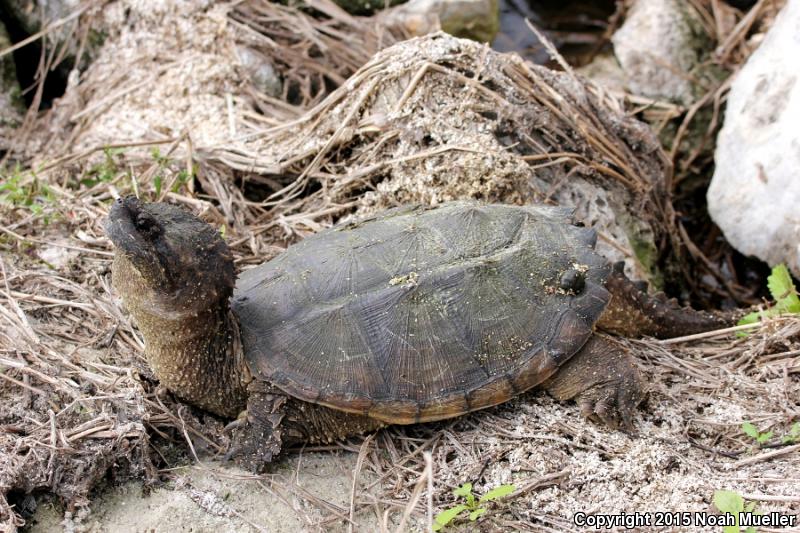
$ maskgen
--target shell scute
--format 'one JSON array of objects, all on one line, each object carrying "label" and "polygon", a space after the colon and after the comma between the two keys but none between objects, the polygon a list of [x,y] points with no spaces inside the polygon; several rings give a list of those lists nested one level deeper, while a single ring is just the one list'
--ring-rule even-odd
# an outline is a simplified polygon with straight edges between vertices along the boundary
[{"label": "shell scute", "polygon": [[[365,221],[338,226],[311,237],[267,263],[241,274],[233,304],[240,321],[246,357],[254,374],[295,396],[343,410],[362,413],[393,423],[408,423],[445,418],[498,403],[545,380],[584,344],[610,297],[602,286],[610,267],[593,250],[593,232],[570,224],[568,210],[540,206],[518,207],[458,202],[434,208],[400,208]],[[581,281],[562,288],[562,280],[570,269],[579,269]]]}]

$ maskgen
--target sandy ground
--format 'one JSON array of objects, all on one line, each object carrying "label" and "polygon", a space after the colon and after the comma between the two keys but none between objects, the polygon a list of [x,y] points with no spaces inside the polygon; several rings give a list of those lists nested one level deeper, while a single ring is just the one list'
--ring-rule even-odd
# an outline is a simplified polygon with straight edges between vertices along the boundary
[{"label": "sandy ground", "polygon": [[[694,371],[694,378],[670,368],[668,362],[643,367],[651,394],[636,416],[637,435],[633,436],[585,421],[574,402],[561,403],[538,391],[490,409],[444,423],[383,430],[363,445],[368,451],[361,469],[357,467],[358,452],[339,451],[292,454],[278,462],[268,479],[256,480],[231,465],[209,462],[172,471],[173,481],[144,495],[140,482],[98,490],[87,512],[76,521],[63,520],[63,510],[53,505],[40,505],[29,531],[250,531],[346,531],[354,473],[358,470],[353,531],[378,532],[385,511],[390,511],[390,530],[394,532],[422,474],[421,449],[431,450],[434,464],[435,513],[457,503],[448,491],[467,481],[474,482],[476,495],[502,483],[515,483],[518,492],[490,509],[477,525],[462,520],[450,531],[582,531],[573,523],[574,513],[600,514],[678,512],[718,514],[712,502],[715,490],[735,491],[762,512],[774,511],[787,516],[800,514],[800,444],[779,444],[788,427],[781,411],[796,409],[793,379],[772,381],[768,387],[757,389],[739,372],[728,373],[715,363],[707,366],[702,374],[696,362],[677,350],[677,367]],[[760,429],[770,424],[775,433],[768,446],[761,448],[740,431],[741,420],[753,420]],[[424,491],[407,526],[398,531],[423,531],[426,518],[426,499]],[[720,531],[720,527],[683,527],[679,528],[640,528],[636,531]],[[788,323],[795,332],[800,328],[800,319]],[[703,373],[711,379],[702,393]],[[800,531],[798,527],[773,531]]]},{"label": "sandy ground", "polygon": [[[147,491],[141,482],[132,482],[99,490],[91,506],[91,511],[79,526],[64,517],[63,507],[51,502],[40,505],[27,531],[37,533],[65,530],[93,532],[183,532],[266,531],[277,533],[312,530],[341,531],[346,529],[340,521],[332,526],[323,522],[333,514],[348,516],[353,472],[357,455],[352,453],[320,452],[291,455],[278,463],[266,479],[255,479],[247,473],[230,465],[212,461],[203,464],[175,470],[174,481]],[[368,509],[353,515],[363,531],[379,529],[376,514]]]}]

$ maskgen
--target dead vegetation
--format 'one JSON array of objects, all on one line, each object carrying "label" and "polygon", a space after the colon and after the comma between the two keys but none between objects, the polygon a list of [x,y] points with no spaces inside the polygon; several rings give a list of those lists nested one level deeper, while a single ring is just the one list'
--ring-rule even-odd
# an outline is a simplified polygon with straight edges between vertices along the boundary
[{"label": "dead vegetation", "polygon": [[[0,523],[9,531],[29,517],[30,493],[58,495],[71,512],[90,505],[89,493],[102,479],[168,480],[175,466],[225,450],[222,422],[180,404],[159,389],[142,356],[143,343],[109,286],[111,248],[101,227],[110,200],[125,193],[182,203],[223,228],[241,266],[259,263],[292,242],[343,217],[410,201],[433,202],[466,197],[508,202],[576,200],[576,190],[610,191],[617,209],[644,216],[645,232],[662,251],[681,237],[691,255],[720,280],[719,257],[705,258],[686,231],[672,232],[672,205],[663,201],[671,167],[646,132],[614,112],[616,102],[565,74],[555,74],[475,45],[454,49],[444,36],[428,37],[423,53],[408,47],[372,56],[403,36],[346,14],[325,0],[315,0],[307,12],[258,0],[201,8],[177,1],[151,10],[133,2],[86,2],[75,21],[114,29],[92,65],[49,113],[31,113],[8,153],[0,218]],[[346,524],[365,509],[373,509],[394,528],[424,527],[431,511],[452,504],[451,489],[469,480],[479,491],[512,480],[519,489],[482,520],[487,529],[570,530],[574,510],[707,510],[714,489],[733,488],[766,509],[800,512],[798,444],[783,444],[779,438],[800,415],[800,320],[782,317],[752,330],[745,338],[726,333],[676,342],[626,341],[654,387],[638,421],[640,437],[636,439],[583,422],[575,408],[533,393],[503,406],[445,423],[386,430],[341,448],[359,453],[349,511],[321,502],[289,484],[287,489],[319,512],[305,521],[317,528]],[[677,171],[674,186],[708,163],[702,143],[689,152],[679,148],[700,110],[714,110],[703,141],[712,145],[727,87],[724,81],[691,109],[631,99],[651,121],[682,118],[670,155]],[[775,4],[762,0],[747,14],[729,13],[719,1],[697,2],[719,47],[715,56],[733,71],[753,46],[747,39],[768,17]],[[237,46],[249,47],[266,57],[284,81],[281,95],[256,92],[234,53]],[[745,419],[777,436],[764,446],[756,446],[739,429]],[[630,258],[621,230],[608,227],[607,246]],[[717,288],[734,301],[751,290],[735,280]],[[122,70],[117,64],[124,48],[140,53]],[[122,8],[128,8],[127,29],[116,25]],[[176,21],[165,34],[162,17]]]},{"label": "dead vegetation", "polygon": [[[619,95],[627,102],[629,111],[649,123],[662,142],[674,170],[670,186],[675,211],[678,236],[685,253],[685,259],[680,265],[683,272],[682,280],[693,304],[705,307],[753,305],[759,298],[758,286],[751,282],[764,275],[765,270],[752,262],[748,262],[731,247],[706,212],[705,193],[713,173],[715,141],[723,122],[725,103],[732,79],[752,52],[757,48],[785,0],[759,0],[745,13],[720,0],[692,0],[687,3],[701,23],[707,44],[695,69],[690,74],[676,73],[687,77],[695,87],[698,96],[691,105],[686,106],[629,95]],[[671,289],[677,292],[679,288],[672,284]]]}]

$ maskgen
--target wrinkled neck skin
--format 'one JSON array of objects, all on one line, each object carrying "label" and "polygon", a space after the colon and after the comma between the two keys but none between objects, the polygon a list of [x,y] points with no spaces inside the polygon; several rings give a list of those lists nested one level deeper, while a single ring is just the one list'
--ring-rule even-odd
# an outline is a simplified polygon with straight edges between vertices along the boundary
[{"label": "wrinkled neck skin", "polygon": [[246,407],[246,385],[250,378],[244,360],[237,321],[230,309],[228,298],[209,302],[201,309],[181,309],[172,302],[187,301],[184,294],[167,300],[149,290],[138,272],[119,252],[115,257],[112,273],[112,281],[116,290],[123,298],[124,302],[145,340],[145,356],[159,381],[181,399],[200,408],[225,417],[236,417]]}]

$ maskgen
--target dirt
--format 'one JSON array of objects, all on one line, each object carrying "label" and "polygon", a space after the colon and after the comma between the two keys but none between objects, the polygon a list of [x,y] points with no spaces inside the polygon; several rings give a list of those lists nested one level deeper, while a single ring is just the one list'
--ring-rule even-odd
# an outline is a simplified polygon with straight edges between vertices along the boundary
[{"label": "dirt", "polygon": [[[140,482],[131,482],[98,490],[89,514],[78,521],[71,516],[65,519],[63,508],[54,501],[41,505],[27,530],[31,533],[41,533],[59,530],[95,532],[109,531],[130,532],[136,531],[159,532],[204,532],[261,530],[277,533],[295,532],[320,526],[330,509],[348,515],[355,455],[347,453],[308,453],[289,457],[275,465],[271,477],[261,480],[228,464],[213,461],[174,470],[169,475],[172,481],[153,488],[146,487]],[[364,509],[354,515],[361,527],[377,530],[377,519],[371,509]],[[324,528],[329,531],[341,531],[345,529],[341,523]],[[326,503],[314,505],[317,500]]]},{"label": "dirt", "polygon": [[[433,453],[437,511],[457,503],[448,490],[470,480],[479,494],[502,483],[515,483],[519,492],[490,510],[479,526],[480,530],[571,531],[580,529],[572,522],[577,512],[604,514],[678,512],[718,514],[711,501],[716,490],[731,490],[756,503],[758,511],[800,516],[800,453],[791,445],[761,448],[739,429],[743,420],[752,420],[761,430],[774,429],[773,445],[789,430],[784,412],[796,409],[797,377],[786,380],[762,366],[761,374],[774,374],[768,385],[759,387],[748,372],[732,370],[730,359],[710,364],[690,358],[677,360],[673,369],[667,359],[656,366],[640,359],[650,385],[649,399],[636,418],[636,437],[585,421],[574,403],[559,403],[540,393],[532,393],[499,407],[446,423],[382,431],[374,440],[356,485],[355,531],[379,531],[382,514],[388,509],[395,524],[408,499],[406,491],[418,481],[422,468],[410,460],[391,461],[403,440],[412,440]],[[351,451],[293,454],[276,464],[274,475],[260,481],[229,465],[211,462],[170,472],[171,482],[143,497],[141,483],[129,483],[99,491],[80,525],[65,521],[59,508],[47,504],[38,510],[31,531],[50,531],[66,524],[76,531],[202,531],[239,530],[286,531],[338,531],[346,529],[352,482],[358,454]],[[426,522],[424,499],[409,525],[413,531],[422,531]],[[640,531],[720,531],[717,527],[693,528],[644,528]],[[640,354],[659,357],[651,346],[633,342],[630,346]],[[788,326],[796,333],[800,328],[800,319]],[[389,476],[372,489],[370,485],[385,474]],[[778,452],[773,460],[765,455]]]}]

